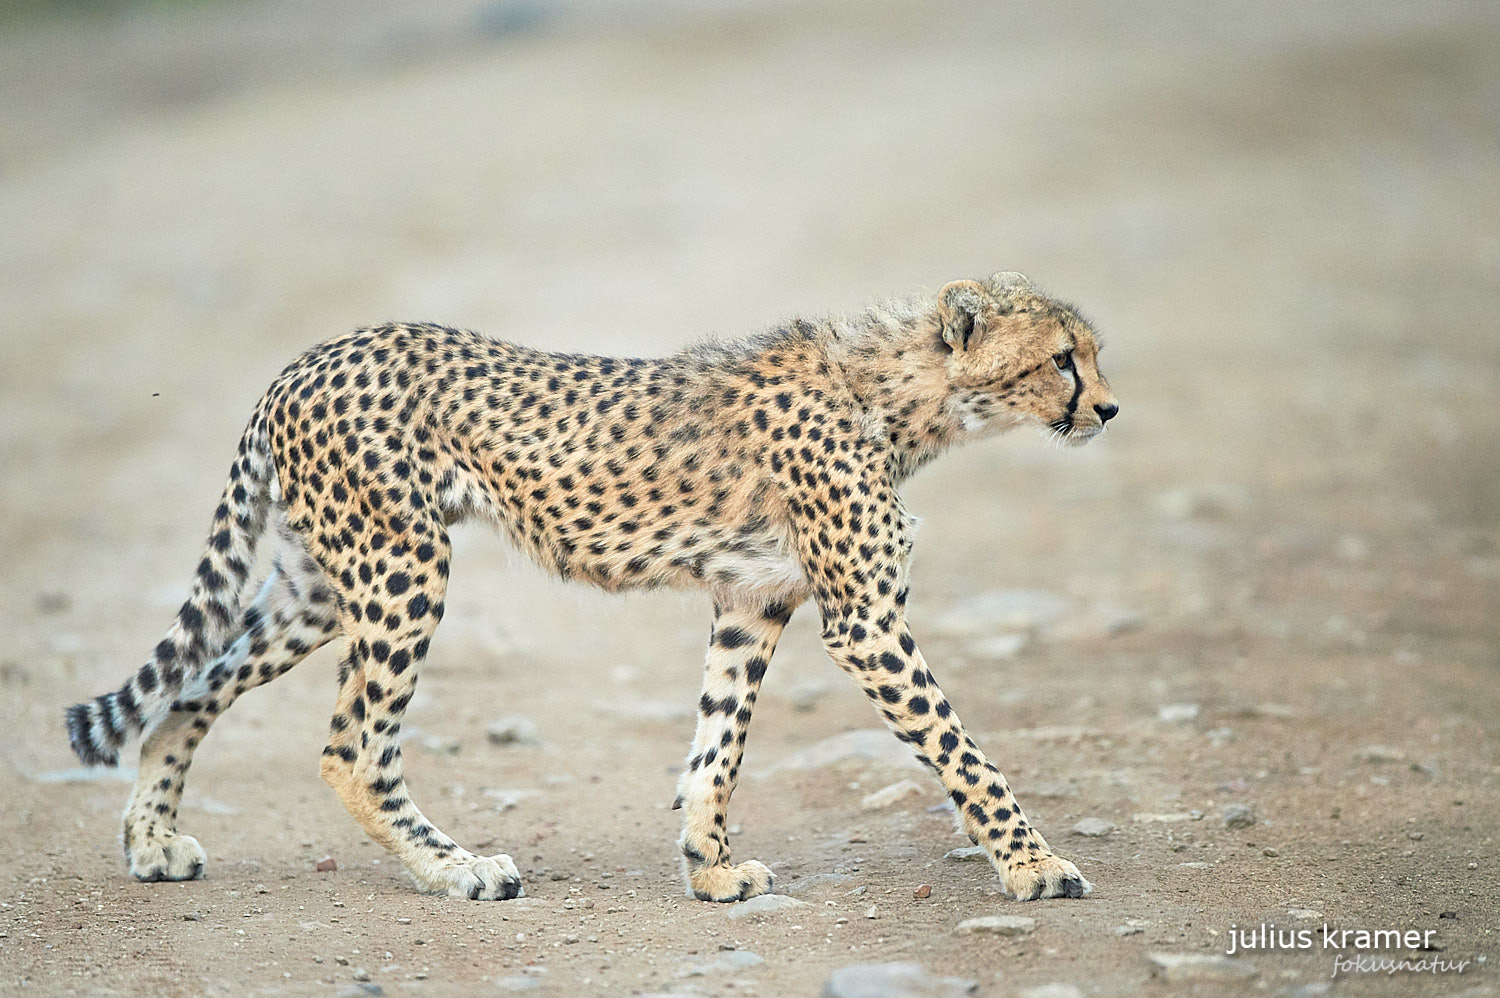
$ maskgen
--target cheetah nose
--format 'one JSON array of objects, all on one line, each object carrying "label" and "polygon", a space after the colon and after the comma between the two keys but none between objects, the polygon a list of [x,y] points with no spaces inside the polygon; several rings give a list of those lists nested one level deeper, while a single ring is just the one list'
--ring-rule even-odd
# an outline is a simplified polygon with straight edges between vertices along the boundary
[{"label": "cheetah nose", "polygon": [[1104,405],[1095,405],[1094,408],[1102,423],[1106,423],[1118,413],[1119,409],[1117,405],[1112,403]]}]

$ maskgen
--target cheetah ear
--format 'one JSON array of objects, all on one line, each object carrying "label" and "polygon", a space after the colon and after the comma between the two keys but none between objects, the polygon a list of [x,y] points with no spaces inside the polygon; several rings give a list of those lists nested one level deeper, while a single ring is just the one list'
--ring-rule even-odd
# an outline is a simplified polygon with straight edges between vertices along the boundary
[{"label": "cheetah ear", "polygon": [[1032,285],[1029,279],[1023,274],[1016,272],[1002,271],[994,274],[989,281],[994,290],[1003,296],[1014,290],[1031,289]]},{"label": "cheetah ear", "polygon": [[979,283],[971,280],[958,280],[945,285],[938,294],[938,313],[941,324],[942,339],[954,351],[967,350],[981,338],[984,329],[979,315],[989,297]]}]

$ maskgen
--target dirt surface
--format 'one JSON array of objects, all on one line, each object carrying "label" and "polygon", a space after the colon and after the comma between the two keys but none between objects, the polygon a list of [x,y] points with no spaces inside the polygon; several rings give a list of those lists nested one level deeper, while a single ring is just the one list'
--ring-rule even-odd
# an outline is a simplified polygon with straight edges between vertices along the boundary
[{"label": "dirt surface", "polygon": [[[6,21],[0,39],[0,620],[0,993],[487,995],[534,985],[544,994],[812,995],[843,965],[900,960],[977,983],[979,995],[1160,993],[1496,994],[1500,752],[1500,9],[1491,4],[1050,4],[1046,16],[995,5],[831,3],[552,6],[539,2],[306,5],[263,1],[147,8],[105,20]],[[906,764],[894,740],[862,740],[878,718],[819,651],[812,611],[797,615],[766,682],[733,810],[736,857],[766,860],[803,907],[746,916],[682,896],[669,802],[690,734],[708,606],[700,595],[610,597],[548,581],[479,529],[459,530],[449,610],[409,713],[408,775],[425,812],[468,847],[512,853],[526,878],[526,900],[476,903],[417,895],[320,782],[316,766],[334,691],[332,650],[240,701],[198,753],[180,823],[210,854],[206,880],[142,886],[125,872],[117,827],[129,783],[75,770],[60,722],[64,705],[118,685],[157,640],[185,586],[241,426],[264,386],[299,349],[350,326],[428,318],[546,347],[643,354],[996,269],[1017,269],[1081,303],[1107,335],[1106,367],[1123,406],[1106,439],[1074,452],[1024,433],[950,454],[911,483],[906,499],[921,516],[910,620],[935,673],[1042,830],[1097,886],[1086,901],[1006,902],[985,865],[943,858],[958,846],[937,784]],[[1463,962],[1462,972],[1339,973],[1322,927],[1432,930],[1435,950],[1374,953]],[[1215,978],[1175,981],[1149,954],[1223,954],[1233,925],[1314,929],[1311,949],[1249,953]],[[1036,920],[1020,937],[959,934],[961,920],[1002,913]],[[512,714],[536,724],[536,743],[494,745],[485,725]],[[866,811],[865,797],[907,778],[916,791]],[[1084,817],[1117,826],[1102,838],[1069,832]],[[1244,804],[1254,824],[1226,828],[1226,808]]]}]

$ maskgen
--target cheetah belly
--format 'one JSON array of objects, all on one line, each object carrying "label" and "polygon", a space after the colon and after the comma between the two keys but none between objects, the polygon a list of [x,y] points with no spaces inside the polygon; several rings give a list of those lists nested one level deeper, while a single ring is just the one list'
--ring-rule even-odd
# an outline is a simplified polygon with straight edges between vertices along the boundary
[{"label": "cheetah belly", "polygon": [[777,548],[715,552],[704,559],[703,567],[705,576],[717,584],[763,592],[769,596],[790,594],[807,588],[807,581],[795,558],[788,552]]}]

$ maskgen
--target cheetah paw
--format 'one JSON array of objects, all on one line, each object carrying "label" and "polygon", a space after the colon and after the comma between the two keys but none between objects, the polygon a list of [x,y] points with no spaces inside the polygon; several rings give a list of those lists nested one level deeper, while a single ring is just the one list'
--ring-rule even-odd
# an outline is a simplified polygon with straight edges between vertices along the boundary
[{"label": "cheetah paw", "polygon": [[430,889],[449,896],[474,900],[509,900],[520,896],[523,892],[518,870],[510,856],[503,854],[487,857],[461,853],[450,858],[424,876],[418,878]]},{"label": "cheetah paw", "polygon": [[1056,856],[1048,856],[1042,859],[1012,868],[1001,875],[1006,891],[1018,900],[1027,901],[1050,898],[1080,898],[1089,894],[1093,888],[1073,863]]},{"label": "cheetah paw", "polygon": [[130,871],[139,881],[150,882],[195,880],[202,877],[207,855],[196,839],[190,836],[174,834],[166,837],[142,837],[129,852]]},{"label": "cheetah paw", "polygon": [[764,894],[770,893],[775,882],[775,875],[764,864],[754,860],[733,866],[701,866],[689,872],[689,887],[693,896],[700,900],[719,902],[738,902]]}]

